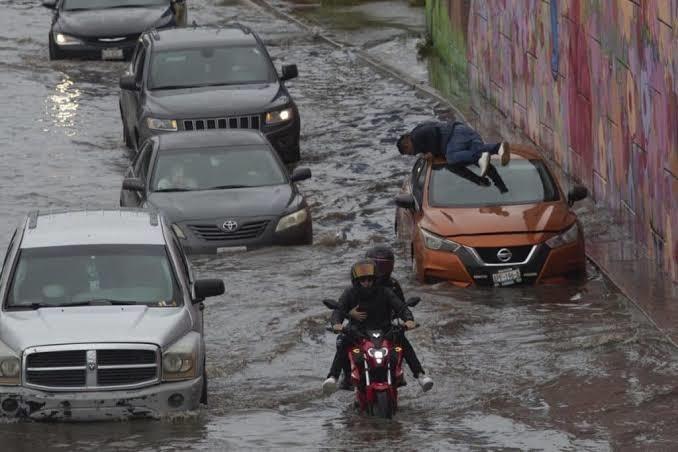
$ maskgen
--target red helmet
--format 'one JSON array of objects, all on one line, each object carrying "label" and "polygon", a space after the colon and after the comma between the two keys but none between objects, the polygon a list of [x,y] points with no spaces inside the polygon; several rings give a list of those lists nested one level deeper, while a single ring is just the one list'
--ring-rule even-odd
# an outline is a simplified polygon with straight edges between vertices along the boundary
[{"label": "red helmet", "polygon": [[391,247],[383,245],[378,245],[369,249],[366,253],[366,257],[374,261],[377,271],[377,277],[381,279],[389,279],[394,269],[394,254]]}]

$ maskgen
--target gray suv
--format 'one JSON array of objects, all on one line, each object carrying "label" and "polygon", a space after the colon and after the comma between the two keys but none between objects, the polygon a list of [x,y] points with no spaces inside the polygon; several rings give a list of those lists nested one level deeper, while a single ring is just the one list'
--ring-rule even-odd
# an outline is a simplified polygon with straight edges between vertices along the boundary
[{"label": "gray suv", "polygon": [[136,150],[151,135],[175,133],[179,131],[206,131],[212,129],[252,129],[261,131],[286,163],[299,161],[300,157],[299,144],[300,126],[299,111],[283,82],[299,75],[296,65],[284,65],[279,75],[261,39],[249,28],[237,24],[220,28],[202,27],[189,27],[151,31],[143,34],[139,40],[127,72],[120,79],[120,108],[126,145]]},{"label": "gray suv", "polygon": [[64,419],[83,420],[109,419],[115,417],[158,417],[171,412],[194,409],[207,401],[203,325],[203,299],[224,293],[222,280],[195,280],[185,255],[173,231],[160,216],[147,210],[67,211],[47,214],[32,212],[14,233],[5,257],[0,278],[0,417],[24,417],[40,420]]}]

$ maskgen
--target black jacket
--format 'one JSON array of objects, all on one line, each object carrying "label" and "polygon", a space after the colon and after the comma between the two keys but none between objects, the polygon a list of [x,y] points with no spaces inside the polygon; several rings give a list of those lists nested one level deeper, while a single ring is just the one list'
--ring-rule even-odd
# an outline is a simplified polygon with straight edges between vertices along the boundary
[{"label": "black jacket", "polygon": [[[345,318],[349,317],[351,323],[359,327],[369,329],[382,329],[387,328],[390,324],[394,314],[398,317],[405,321],[414,320],[412,313],[402,300],[397,297],[389,288],[381,286],[375,286],[374,295],[368,298],[361,297],[359,290],[351,286],[344,291],[339,300],[339,309],[334,310],[331,317],[331,324],[341,324]],[[361,310],[367,312],[367,317],[365,321],[359,322],[350,318],[348,312],[357,306],[360,306]]]},{"label": "black jacket", "polygon": [[390,278],[385,281],[377,281],[377,284],[383,287],[389,288],[401,301],[405,301],[404,293],[398,281],[394,278]]},{"label": "black jacket", "polygon": [[435,122],[425,122],[416,126],[410,133],[415,154],[424,153],[430,153],[436,156],[445,156],[447,143],[450,140],[455,123]]}]

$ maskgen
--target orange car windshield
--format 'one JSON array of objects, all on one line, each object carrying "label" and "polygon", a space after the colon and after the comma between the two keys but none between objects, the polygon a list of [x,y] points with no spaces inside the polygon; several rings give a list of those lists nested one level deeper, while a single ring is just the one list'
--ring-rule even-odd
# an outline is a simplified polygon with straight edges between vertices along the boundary
[{"label": "orange car windshield", "polygon": [[555,182],[543,163],[539,160],[512,159],[508,166],[494,166],[496,173],[490,170],[484,184],[477,166],[471,166],[453,170],[445,165],[433,165],[429,186],[429,204],[433,207],[467,207],[530,204],[544,202],[550,202],[559,200],[559,193]]}]

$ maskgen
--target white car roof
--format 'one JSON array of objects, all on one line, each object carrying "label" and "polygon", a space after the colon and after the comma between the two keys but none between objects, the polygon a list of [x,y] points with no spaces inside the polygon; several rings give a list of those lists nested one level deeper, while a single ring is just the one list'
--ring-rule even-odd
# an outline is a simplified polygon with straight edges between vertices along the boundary
[{"label": "white car roof", "polygon": [[157,214],[141,210],[132,210],[112,209],[110,210],[64,211],[56,213],[33,213],[29,215],[27,226],[24,233],[21,249],[57,246],[116,244],[134,244],[165,245],[165,240]]}]

